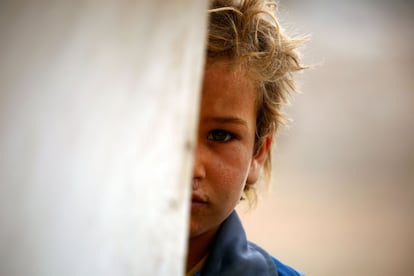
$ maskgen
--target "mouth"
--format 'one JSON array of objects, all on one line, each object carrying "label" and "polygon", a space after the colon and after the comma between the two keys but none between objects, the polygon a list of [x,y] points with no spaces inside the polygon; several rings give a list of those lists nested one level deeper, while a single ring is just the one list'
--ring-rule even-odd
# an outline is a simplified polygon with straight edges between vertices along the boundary
[{"label": "mouth", "polygon": [[191,209],[194,210],[195,210],[202,207],[202,206],[207,205],[208,202],[206,198],[201,196],[197,194],[193,194],[191,200]]}]

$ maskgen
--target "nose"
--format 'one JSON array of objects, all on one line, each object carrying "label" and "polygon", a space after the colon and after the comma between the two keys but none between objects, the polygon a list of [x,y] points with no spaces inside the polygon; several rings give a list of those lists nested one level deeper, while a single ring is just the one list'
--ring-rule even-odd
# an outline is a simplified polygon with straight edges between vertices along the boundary
[{"label": "nose", "polygon": [[193,173],[193,183],[198,182],[206,176],[205,163],[203,160],[205,159],[205,154],[203,154],[203,149],[202,145],[198,142],[195,148],[194,156]]}]

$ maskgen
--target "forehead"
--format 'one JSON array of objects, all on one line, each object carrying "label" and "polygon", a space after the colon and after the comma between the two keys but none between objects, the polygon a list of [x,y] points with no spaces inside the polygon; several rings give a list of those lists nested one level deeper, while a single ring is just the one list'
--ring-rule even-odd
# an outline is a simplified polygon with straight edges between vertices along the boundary
[{"label": "forehead", "polygon": [[217,61],[209,63],[205,66],[203,84],[203,94],[206,93],[206,90],[215,90],[219,94],[232,93],[236,93],[251,94],[255,95],[256,91],[255,82],[250,74],[241,66],[232,64],[226,61]]},{"label": "forehead", "polygon": [[250,122],[250,121],[254,122],[256,115],[256,89],[253,81],[243,69],[231,66],[227,63],[221,62],[211,63],[206,65],[204,73],[202,97],[202,107],[201,105],[202,116],[213,117],[237,117]]}]

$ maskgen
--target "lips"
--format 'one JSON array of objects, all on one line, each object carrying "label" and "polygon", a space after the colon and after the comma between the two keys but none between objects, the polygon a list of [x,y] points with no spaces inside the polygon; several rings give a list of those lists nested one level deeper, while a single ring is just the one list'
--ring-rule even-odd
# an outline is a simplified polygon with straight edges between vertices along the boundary
[{"label": "lips", "polygon": [[200,195],[196,194],[192,194],[192,199],[191,197],[192,203],[196,203],[205,204],[207,203],[207,199],[206,199]]},{"label": "lips", "polygon": [[198,194],[194,194],[193,192],[192,196],[191,201],[191,207],[192,211],[194,211],[208,204],[208,199]]}]

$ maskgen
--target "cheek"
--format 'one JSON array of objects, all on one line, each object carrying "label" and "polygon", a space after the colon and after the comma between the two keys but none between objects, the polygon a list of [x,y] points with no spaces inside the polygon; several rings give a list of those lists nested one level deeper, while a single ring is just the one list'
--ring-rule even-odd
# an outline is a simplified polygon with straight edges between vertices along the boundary
[{"label": "cheek", "polygon": [[215,181],[217,184],[219,189],[224,192],[223,195],[227,197],[235,196],[238,197],[237,195],[242,193],[247,177],[250,164],[251,160],[250,154],[241,147],[234,146],[228,148],[220,153],[220,158],[215,159],[218,161],[214,163],[215,178],[219,178]]}]

